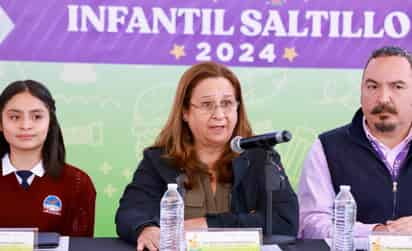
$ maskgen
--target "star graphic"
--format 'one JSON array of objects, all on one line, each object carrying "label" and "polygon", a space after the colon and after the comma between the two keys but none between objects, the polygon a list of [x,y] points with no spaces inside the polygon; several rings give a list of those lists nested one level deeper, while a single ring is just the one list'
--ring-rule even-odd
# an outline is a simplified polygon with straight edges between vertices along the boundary
[{"label": "star graphic", "polygon": [[112,184],[108,184],[104,189],[104,193],[110,198],[114,196],[113,195],[117,190]]},{"label": "star graphic", "polygon": [[130,179],[132,175],[132,171],[129,169],[124,169],[122,173],[122,176],[126,178],[126,179]]},{"label": "star graphic", "polygon": [[175,56],[176,60],[179,60],[181,57],[186,56],[184,49],[184,46],[182,45],[175,44],[174,43],[173,48],[170,52],[171,55]]},{"label": "star graphic", "polygon": [[112,169],[112,167],[106,162],[104,162],[100,168],[100,170],[103,174],[107,175]]},{"label": "star graphic", "polygon": [[287,59],[289,62],[293,62],[293,61],[298,55],[294,47],[290,48],[285,48],[284,51],[283,58]]}]

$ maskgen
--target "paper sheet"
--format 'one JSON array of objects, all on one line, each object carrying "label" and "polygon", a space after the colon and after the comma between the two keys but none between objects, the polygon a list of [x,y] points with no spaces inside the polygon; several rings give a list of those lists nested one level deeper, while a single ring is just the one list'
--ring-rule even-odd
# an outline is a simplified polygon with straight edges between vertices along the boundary
[{"label": "paper sheet", "polygon": [[67,236],[62,236],[61,238],[60,236],[59,246],[57,248],[47,249],[35,249],[35,251],[68,251],[69,249],[69,237]]},{"label": "paper sheet", "polygon": [[279,246],[275,244],[273,245],[263,245],[261,251],[282,251],[279,247]]}]

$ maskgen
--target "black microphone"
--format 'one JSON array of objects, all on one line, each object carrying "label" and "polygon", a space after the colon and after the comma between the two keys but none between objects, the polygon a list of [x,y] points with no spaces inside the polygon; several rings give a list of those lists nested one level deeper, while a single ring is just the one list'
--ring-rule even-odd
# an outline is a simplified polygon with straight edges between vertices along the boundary
[{"label": "black microphone", "polygon": [[290,141],[292,137],[291,132],[284,130],[254,136],[246,138],[242,138],[241,136],[237,136],[232,139],[230,143],[231,150],[238,153],[242,153],[244,150],[252,148],[266,148],[271,147],[277,144]]}]

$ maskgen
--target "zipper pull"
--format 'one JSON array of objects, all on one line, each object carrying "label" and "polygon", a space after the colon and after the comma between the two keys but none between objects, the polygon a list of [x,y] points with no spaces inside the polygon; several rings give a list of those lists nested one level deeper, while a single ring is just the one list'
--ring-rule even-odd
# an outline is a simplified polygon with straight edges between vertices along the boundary
[{"label": "zipper pull", "polygon": [[397,191],[397,184],[398,184],[395,180],[393,183],[393,192],[396,193]]}]

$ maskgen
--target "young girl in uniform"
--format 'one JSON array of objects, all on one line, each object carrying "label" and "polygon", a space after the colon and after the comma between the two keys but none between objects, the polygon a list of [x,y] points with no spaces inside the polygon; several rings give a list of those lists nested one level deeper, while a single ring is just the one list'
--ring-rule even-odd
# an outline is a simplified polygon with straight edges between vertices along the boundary
[{"label": "young girl in uniform", "polygon": [[1,167],[0,180],[0,197],[2,201],[0,209],[0,227],[35,227],[41,232],[57,232],[62,235],[75,236],[93,236],[96,192],[90,177],[83,171],[65,162],[65,149],[61,129],[57,120],[55,102],[47,88],[42,84],[32,80],[13,82],[4,89],[0,96],[0,163]]}]

